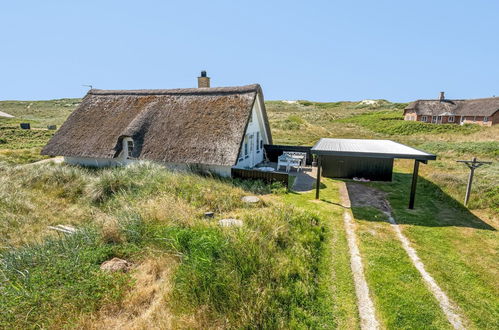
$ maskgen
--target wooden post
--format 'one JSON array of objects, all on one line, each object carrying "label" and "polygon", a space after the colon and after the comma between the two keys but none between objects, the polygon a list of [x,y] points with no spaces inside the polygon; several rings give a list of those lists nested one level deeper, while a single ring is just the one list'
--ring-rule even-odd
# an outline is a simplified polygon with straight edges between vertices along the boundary
[{"label": "wooden post", "polygon": [[321,170],[321,159],[320,155],[317,155],[317,168],[316,193],[316,199],[319,199],[320,184]]},{"label": "wooden post", "polygon": [[467,185],[465,198],[464,203],[466,207],[470,196],[473,178],[475,169],[483,165],[487,164],[491,164],[491,162],[479,161],[477,161],[476,157],[473,157],[471,161],[461,160],[456,161],[458,162],[465,163],[470,169],[470,173]]},{"label": "wooden post", "polygon": [[[464,205],[467,206],[469,199],[470,196],[472,183],[475,169],[475,167],[470,167],[470,172],[466,190],[465,200],[464,201]],[[473,161],[476,161],[476,158],[473,158]]]},{"label": "wooden post", "polygon": [[413,173],[411,189],[410,194],[409,207],[407,208],[411,209],[414,209],[415,196],[417,184],[418,175],[419,167],[419,160],[415,160]]}]

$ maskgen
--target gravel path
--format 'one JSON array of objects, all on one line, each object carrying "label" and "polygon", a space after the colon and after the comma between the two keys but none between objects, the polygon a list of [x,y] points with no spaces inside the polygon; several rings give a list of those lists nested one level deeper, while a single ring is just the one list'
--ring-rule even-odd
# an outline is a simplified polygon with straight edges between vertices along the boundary
[{"label": "gravel path", "polygon": [[[376,318],[375,308],[369,294],[369,288],[365,279],[361,255],[357,244],[355,232],[355,224],[350,211],[351,210],[345,209],[343,215],[344,225],[346,232],[350,255],[350,261],[355,287],[357,302],[362,329],[379,329],[380,327],[378,320]],[[345,184],[342,182],[340,185],[340,196],[342,205],[346,208],[350,208],[351,203],[350,202]]]}]

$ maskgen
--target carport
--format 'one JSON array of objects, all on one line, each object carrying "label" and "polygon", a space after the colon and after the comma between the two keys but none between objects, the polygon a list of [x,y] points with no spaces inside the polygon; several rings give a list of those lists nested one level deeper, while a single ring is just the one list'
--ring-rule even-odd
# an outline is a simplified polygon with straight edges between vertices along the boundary
[{"label": "carport", "polygon": [[414,167],[409,202],[409,209],[413,209],[414,205],[417,182],[419,167],[419,163],[426,164],[428,160],[435,160],[437,156],[390,140],[358,139],[343,139],[321,138],[310,151],[317,156],[317,168],[316,199],[319,199],[319,195],[321,174],[327,177],[342,178],[352,178],[355,176],[362,176],[373,180],[390,181],[392,176],[394,159],[414,159]]}]

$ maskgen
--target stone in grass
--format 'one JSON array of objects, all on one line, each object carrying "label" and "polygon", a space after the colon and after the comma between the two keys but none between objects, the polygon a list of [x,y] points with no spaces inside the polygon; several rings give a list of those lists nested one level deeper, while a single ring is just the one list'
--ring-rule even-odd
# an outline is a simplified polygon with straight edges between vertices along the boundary
[{"label": "stone in grass", "polygon": [[131,268],[132,264],[129,262],[125,260],[116,257],[112,259],[105,262],[101,264],[100,269],[104,271],[113,272],[126,272]]},{"label": "stone in grass", "polygon": [[219,225],[223,227],[242,227],[243,225],[243,221],[238,219],[237,219],[227,218],[229,219],[225,219],[219,220]]},{"label": "stone in grass", "polygon": [[246,203],[256,203],[260,202],[260,198],[256,196],[244,196],[243,198],[242,196],[242,201]]}]

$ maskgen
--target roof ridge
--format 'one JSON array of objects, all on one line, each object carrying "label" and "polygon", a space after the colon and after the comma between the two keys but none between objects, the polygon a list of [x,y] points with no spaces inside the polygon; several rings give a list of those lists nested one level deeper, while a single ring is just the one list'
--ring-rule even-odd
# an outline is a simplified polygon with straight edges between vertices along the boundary
[{"label": "roof ridge", "polygon": [[126,90],[115,90],[93,89],[89,90],[87,94],[94,95],[190,95],[225,94],[256,92],[262,89],[259,84],[251,84],[251,85],[205,88],[188,88],[166,89],[148,89]]},{"label": "roof ridge", "polygon": [[[499,100],[499,96],[494,96],[492,97],[480,98],[462,99],[445,99],[442,101],[468,101],[485,100],[495,100],[495,99]],[[417,100],[411,102],[426,101],[441,101],[438,99],[419,99]]]}]

